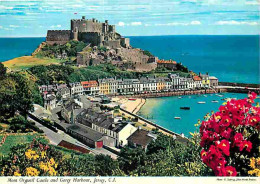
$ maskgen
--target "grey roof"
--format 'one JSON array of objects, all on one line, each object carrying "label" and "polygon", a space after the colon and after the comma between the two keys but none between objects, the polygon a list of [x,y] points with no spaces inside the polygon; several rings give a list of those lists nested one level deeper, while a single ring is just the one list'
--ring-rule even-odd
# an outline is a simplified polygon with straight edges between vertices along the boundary
[{"label": "grey roof", "polygon": [[101,83],[111,82],[115,83],[118,82],[116,79],[112,78],[105,78],[103,79],[99,79],[98,82]]},{"label": "grey roof", "polygon": [[118,133],[119,132],[129,123],[126,122],[121,123],[115,124],[115,127],[111,130]]},{"label": "grey roof", "polygon": [[71,110],[75,108],[72,107],[79,107],[79,106],[74,100],[70,100],[66,102],[65,101],[63,108],[67,110],[68,111],[73,111]]},{"label": "grey roof", "polygon": [[50,101],[55,99],[57,98],[53,95],[49,95],[51,96],[47,96],[45,99],[46,101]]},{"label": "grey roof", "polygon": [[156,83],[156,78],[142,77],[140,79],[141,84],[142,83]]},{"label": "grey roof", "polygon": [[127,138],[127,140],[138,145],[145,146],[147,146],[153,139],[152,137],[148,135],[149,133],[148,131],[141,129],[142,130],[137,130],[131,135]]},{"label": "grey roof", "polygon": [[91,140],[96,141],[100,140],[103,136],[104,135],[88,127],[78,124],[74,124],[70,126],[67,129],[77,133],[78,134],[82,135],[82,136],[86,137]]},{"label": "grey roof", "polygon": [[114,123],[114,117],[113,119],[111,115],[100,111],[96,111],[90,108],[89,109],[85,109],[79,113],[76,119],[78,123],[85,124],[90,124],[88,123],[94,124],[100,127],[114,131],[119,131],[127,124],[118,122],[119,123]]}]

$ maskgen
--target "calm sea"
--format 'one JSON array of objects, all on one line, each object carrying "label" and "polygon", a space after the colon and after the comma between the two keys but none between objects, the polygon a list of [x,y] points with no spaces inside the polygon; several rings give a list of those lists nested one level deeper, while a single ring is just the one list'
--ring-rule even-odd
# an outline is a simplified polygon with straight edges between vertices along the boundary
[{"label": "calm sea", "polygon": [[[198,123],[198,119],[203,120],[204,116],[212,111],[217,111],[220,105],[222,105],[225,101],[221,100],[224,98],[233,98],[242,99],[248,96],[246,94],[230,93],[223,93],[223,97],[218,96],[214,94],[200,95],[182,96],[182,98],[175,96],[171,97],[153,98],[147,99],[146,103],[141,109],[138,113],[141,116],[156,123],[157,124],[177,133],[183,133],[187,136],[189,136],[189,132],[194,132],[197,128],[193,125]],[[181,110],[180,107],[184,107],[182,106],[190,107],[190,110]],[[198,102],[205,102],[205,104],[198,104]],[[212,100],[218,101],[218,103],[213,103]],[[259,103],[260,99],[254,100]],[[182,119],[175,119],[175,117],[179,117]]]},{"label": "calm sea", "polygon": [[[134,47],[141,48],[149,51],[161,59],[173,59],[184,64],[191,70],[198,72],[208,72],[217,77],[222,81],[233,82],[256,83],[260,83],[259,60],[259,36],[144,36],[139,37],[130,37],[131,45]],[[30,55],[45,38],[0,38],[0,62],[24,55]]]}]

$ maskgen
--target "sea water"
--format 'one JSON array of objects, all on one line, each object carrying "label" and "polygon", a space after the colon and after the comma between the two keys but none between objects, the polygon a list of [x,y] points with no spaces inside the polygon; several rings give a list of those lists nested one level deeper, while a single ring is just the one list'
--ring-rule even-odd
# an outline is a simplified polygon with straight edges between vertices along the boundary
[{"label": "sea water", "polygon": [[[161,59],[172,59],[182,63],[194,72],[203,72],[201,73],[209,72],[209,74],[217,77],[220,81],[231,82],[254,83],[260,83],[259,66],[259,36],[210,36],[206,35],[194,36],[184,35],[186,36],[146,36],[130,37],[131,46],[143,49],[148,50],[153,54]],[[45,38],[0,38],[0,62],[24,55],[30,55]]]},{"label": "sea water", "polygon": [[[226,101],[222,100],[225,98],[233,98],[242,99],[247,97],[247,94],[233,93],[223,93],[222,96],[217,96],[216,94],[194,95],[165,97],[159,98],[153,98],[147,99],[145,104],[137,114],[149,120],[170,130],[177,133],[184,133],[185,136],[189,136],[189,132],[193,132],[197,129],[194,125],[198,123],[198,120],[204,120],[204,116],[213,111],[216,112],[221,105]],[[179,107],[190,107],[190,110],[183,110]],[[212,103],[213,100],[219,101],[216,103]],[[205,102],[204,104],[200,104],[197,102]],[[179,117],[182,119],[175,119],[175,117]],[[256,102],[259,102],[259,99],[256,99]]]}]

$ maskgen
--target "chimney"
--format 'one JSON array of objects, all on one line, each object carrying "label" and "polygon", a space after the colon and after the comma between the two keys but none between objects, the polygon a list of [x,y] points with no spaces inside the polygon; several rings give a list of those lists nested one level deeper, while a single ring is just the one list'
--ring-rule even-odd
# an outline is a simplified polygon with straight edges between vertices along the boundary
[{"label": "chimney", "polygon": [[82,16],[82,20],[85,20],[85,16]]},{"label": "chimney", "polygon": [[201,76],[201,72],[199,72],[199,76]]}]

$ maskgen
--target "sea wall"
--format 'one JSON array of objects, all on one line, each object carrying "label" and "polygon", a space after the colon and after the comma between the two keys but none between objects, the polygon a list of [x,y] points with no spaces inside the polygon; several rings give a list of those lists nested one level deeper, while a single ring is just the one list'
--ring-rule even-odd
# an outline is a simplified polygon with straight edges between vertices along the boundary
[{"label": "sea wall", "polygon": [[190,140],[186,137],[183,137],[179,134],[169,130],[157,124],[146,119],[142,117],[132,113],[122,108],[120,108],[120,110],[127,114],[132,116],[133,117],[137,118],[150,125],[151,125],[157,129],[161,131],[163,132],[161,133],[165,133],[171,136],[176,136],[176,140],[178,140],[180,142],[186,143]]},{"label": "sea wall", "polygon": [[256,88],[260,88],[260,84],[254,84],[240,83],[226,82],[219,82],[219,86],[230,86],[243,87]]},{"label": "sea wall", "polygon": [[[187,91],[183,91],[167,92],[151,93],[142,94],[128,95],[119,95],[116,97],[123,97],[140,98],[151,98],[166,97],[171,96],[188,95],[205,94],[211,94],[219,92],[226,92],[226,91],[224,88],[223,90],[221,89],[218,91],[211,89],[208,89],[204,90],[199,90]],[[110,95],[113,96],[117,96],[115,95]]]}]

